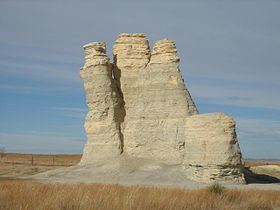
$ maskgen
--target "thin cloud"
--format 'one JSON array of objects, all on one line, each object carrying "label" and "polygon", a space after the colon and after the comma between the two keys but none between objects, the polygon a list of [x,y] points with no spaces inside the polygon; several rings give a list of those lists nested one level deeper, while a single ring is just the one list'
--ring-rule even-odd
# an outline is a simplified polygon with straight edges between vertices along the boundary
[{"label": "thin cloud", "polygon": [[243,118],[245,119],[237,119],[237,131],[239,142],[241,146],[241,149],[245,158],[250,158],[279,159],[280,157],[280,121],[276,121],[256,119],[249,119]]},{"label": "thin cloud", "polygon": [[[270,140],[273,139],[280,142],[280,121],[267,120],[255,119],[249,119],[243,118],[245,119],[239,119],[237,125],[239,129],[238,130],[240,134],[248,137],[248,136],[252,137],[251,140],[255,139],[253,138],[268,137],[269,137]],[[265,138],[262,140],[266,141],[266,139]],[[280,156],[280,151],[279,154]]]},{"label": "thin cloud", "polygon": [[269,108],[279,110],[280,108],[280,98],[275,96],[278,94],[278,89],[263,90],[261,84],[260,86],[256,85],[248,87],[244,87],[240,85],[232,86],[228,86],[225,84],[220,84],[218,83],[214,84],[192,83],[191,87],[191,94],[197,99],[216,104],[222,104],[235,106],[254,107]]},{"label": "thin cloud", "polygon": [[54,133],[42,132],[30,133],[0,133],[1,145],[5,147],[8,152],[22,152],[22,151],[30,153],[52,153],[55,151],[60,151],[60,153],[81,153],[83,146],[83,142],[84,144],[86,140],[75,137],[58,135]]},{"label": "thin cloud", "polygon": [[79,93],[82,89],[81,87],[81,90],[72,86],[68,86],[64,85],[63,86],[57,85],[48,86],[44,84],[36,84],[36,86],[12,84],[1,84],[0,87],[0,92],[11,93],[31,94],[32,95],[37,94],[35,95],[40,95],[42,96],[47,94],[47,95],[51,94],[52,95],[63,94],[71,92],[75,92],[79,91]]},{"label": "thin cloud", "polygon": [[50,111],[52,112],[53,111],[58,113],[67,117],[77,118],[81,119],[86,117],[85,116],[87,112],[87,108],[71,107],[50,107],[49,110]]},{"label": "thin cloud", "polygon": [[21,63],[11,63],[7,61],[0,61],[1,72],[0,73],[3,74],[14,75],[12,76],[39,80],[46,80],[52,81],[54,80],[58,82],[65,83],[65,82],[69,83],[73,83],[80,84],[81,82],[80,78],[79,77],[79,71],[73,71],[73,67],[69,68],[65,67],[61,67],[53,65],[49,65],[38,63],[27,63],[29,64]]}]

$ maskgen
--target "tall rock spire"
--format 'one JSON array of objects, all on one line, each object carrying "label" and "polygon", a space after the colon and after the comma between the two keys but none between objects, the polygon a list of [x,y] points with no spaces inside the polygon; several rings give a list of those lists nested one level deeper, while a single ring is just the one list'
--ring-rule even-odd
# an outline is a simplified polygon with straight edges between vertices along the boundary
[{"label": "tall rock spire", "polygon": [[149,62],[145,67],[139,71],[139,75],[135,83],[137,87],[137,97],[134,103],[132,116],[129,117],[124,134],[124,149],[127,154],[143,158],[150,158],[168,163],[181,163],[183,159],[185,144],[185,118],[198,113],[196,108],[188,91],[185,86],[179,70],[179,58],[174,42],[168,39],[163,39],[155,43]]},{"label": "tall rock spire", "polygon": [[120,127],[119,112],[121,104],[121,99],[118,94],[115,84],[112,78],[112,69],[107,55],[106,54],[106,46],[104,42],[95,42],[84,45],[85,55],[85,63],[83,67],[80,71],[80,74],[84,82],[84,87],[86,94],[86,98],[89,111],[87,114],[84,126],[87,136],[87,143],[84,148],[83,158],[82,156],[81,164],[85,164],[97,160],[111,158],[118,156],[122,151],[122,141],[120,133]]},{"label": "tall rock spire", "polygon": [[133,107],[134,107],[136,102],[138,90],[137,82],[139,75],[140,71],[145,68],[148,63],[150,59],[150,53],[148,41],[145,35],[137,33],[133,34],[121,33],[117,39],[113,48],[114,64],[114,76],[118,83],[120,89],[121,89],[125,103],[126,119],[129,119],[134,113]]}]

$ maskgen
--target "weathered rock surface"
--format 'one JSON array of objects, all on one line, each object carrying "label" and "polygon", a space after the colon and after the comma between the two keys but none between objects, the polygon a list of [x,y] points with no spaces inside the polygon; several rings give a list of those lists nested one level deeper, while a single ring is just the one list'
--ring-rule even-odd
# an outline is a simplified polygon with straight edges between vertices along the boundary
[{"label": "weathered rock surface", "polygon": [[153,47],[153,50],[151,54],[150,64],[163,64],[168,63],[166,64],[175,63],[179,63],[179,57],[177,54],[177,50],[174,42],[168,39],[165,39],[157,41]]},{"label": "weathered rock surface", "polygon": [[[179,58],[175,44],[170,39],[164,39],[156,42],[151,53],[146,35],[139,34],[120,34],[113,48],[114,63],[110,64],[106,51],[105,43],[91,43],[84,46],[86,57],[85,65],[81,70],[81,75],[83,79],[89,111],[85,123],[85,128],[88,140],[85,146],[81,164],[95,163],[99,161],[103,163],[113,158],[116,169],[125,167],[128,171],[143,170],[163,170],[169,168],[189,178],[201,182],[224,181],[235,183],[244,183],[242,159],[236,136],[234,119],[222,113],[205,114],[200,115],[183,81],[179,67]],[[128,162],[140,162],[142,168],[126,167]]]},{"label": "weathered rock surface", "polygon": [[213,113],[209,114],[205,114],[197,115],[187,118],[186,122],[185,143],[186,144],[184,160],[184,165],[187,175],[192,179],[201,182],[222,181],[226,181],[236,183],[241,183],[245,182],[243,174],[243,166],[240,148],[236,138],[235,123],[234,119],[223,113]]},{"label": "weathered rock surface", "polygon": [[122,153],[122,142],[120,130],[121,107],[122,101],[118,94],[115,83],[113,82],[111,65],[108,57],[106,54],[106,48],[105,43],[101,42],[102,43],[91,43],[84,46],[85,52],[85,62],[84,67],[80,70],[80,74],[83,79],[87,103],[89,110],[84,125],[87,136],[87,143],[84,148],[83,158],[82,156],[81,164],[85,164],[97,160],[116,157]]},{"label": "weathered rock surface", "polygon": [[[122,95],[124,102],[125,117],[123,122],[121,122],[121,130],[124,139],[127,139],[127,142],[134,139],[129,139],[130,128],[126,124],[133,118],[138,118],[135,107],[137,106],[138,90],[138,86],[137,81],[139,77],[139,72],[145,68],[148,63],[150,59],[150,53],[148,41],[145,35],[137,33],[133,34],[128,34],[124,33],[119,35],[118,39],[116,40],[113,48],[114,62],[114,66],[113,73],[119,89]],[[123,146],[126,147],[126,145]]]},{"label": "weathered rock surface", "polygon": [[161,160],[167,163],[177,164],[182,163],[185,145],[185,118],[198,112],[185,85],[180,73],[179,66],[179,58],[177,54],[177,50],[175,45],[171,40],[166,39],[155,42],[151,56],[150,61],[147,66],[140,71],[137,80],[135,80],[137,87],[137,96],[134,100],[136,102],[133,107],[133,112],[126,123],[126,127],[124,131],[126,141],[124,147],[127,154],[137,157],[146,158],[151,158],[155,160]]}]

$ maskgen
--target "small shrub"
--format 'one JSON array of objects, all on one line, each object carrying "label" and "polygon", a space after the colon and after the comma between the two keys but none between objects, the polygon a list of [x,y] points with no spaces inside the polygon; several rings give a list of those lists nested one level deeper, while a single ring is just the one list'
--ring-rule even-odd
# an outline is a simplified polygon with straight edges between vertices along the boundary
[{"label": "small shrub", "polygon": [[216,183],[212,184],[207,188],[209,192],[221,195],[222,194],[223,194],[226,188],[220,184],[219,183]]}]

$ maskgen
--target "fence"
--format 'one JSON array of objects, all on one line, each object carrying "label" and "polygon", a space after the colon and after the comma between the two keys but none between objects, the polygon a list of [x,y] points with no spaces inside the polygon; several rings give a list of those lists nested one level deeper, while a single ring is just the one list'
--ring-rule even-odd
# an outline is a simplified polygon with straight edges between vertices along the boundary
[{"label": "fence", "polygon": [[55,155],[29,154],[8,153],[3,154],[1,157],[0,163],[11,164],[20,164],[38,166],[69,166],[77,164],[80,160],[82,156],[78,154],[68,155],[61,154]]}]

